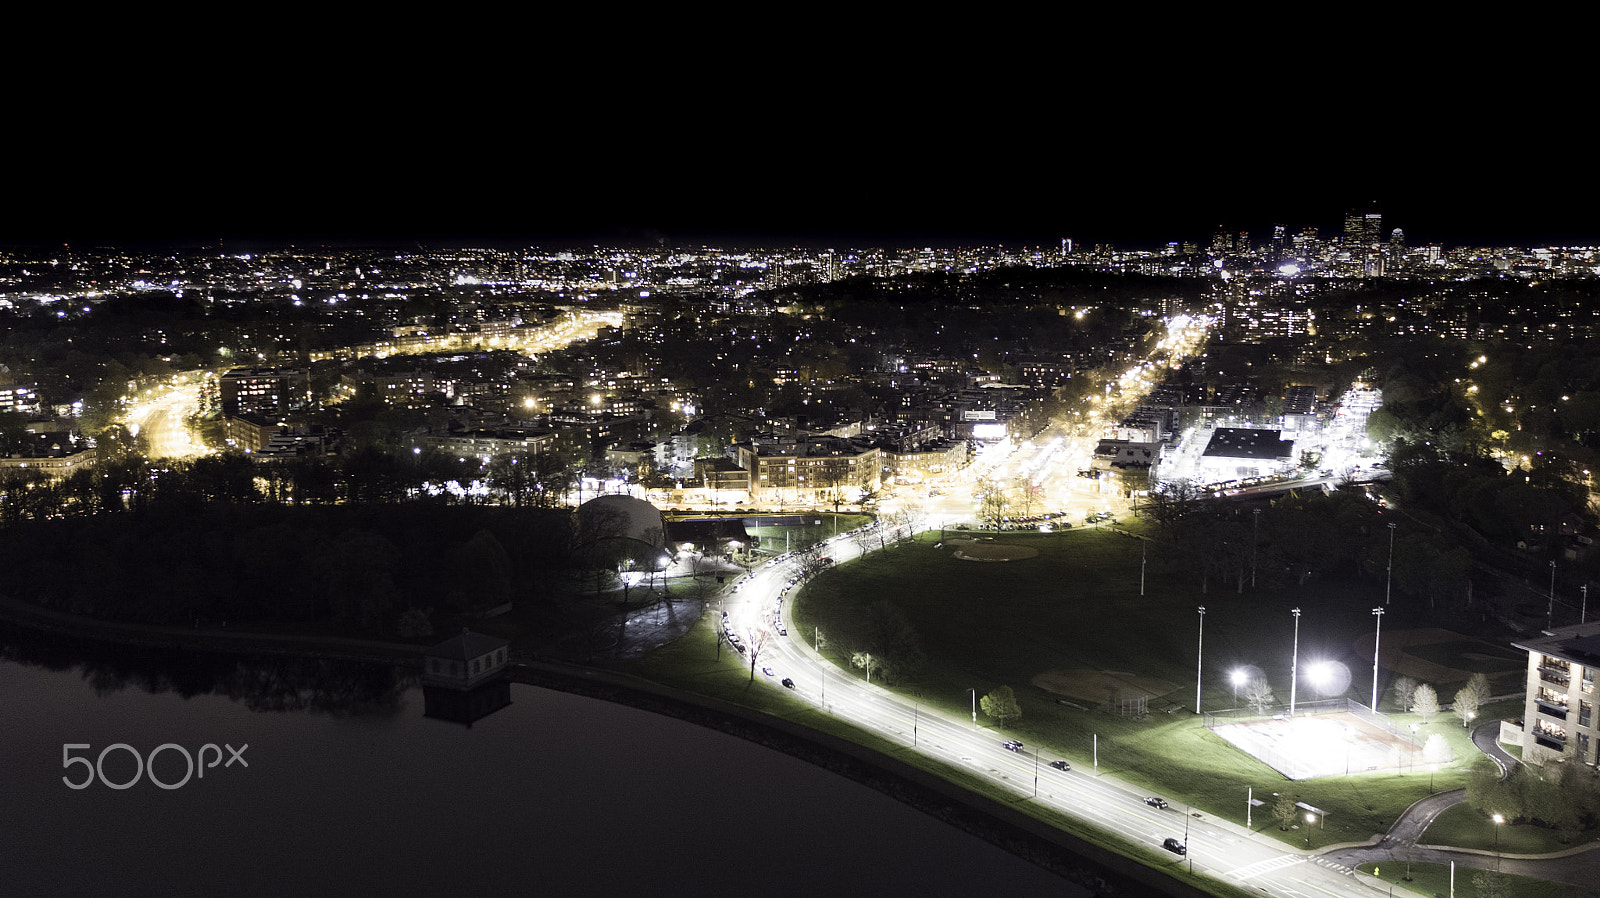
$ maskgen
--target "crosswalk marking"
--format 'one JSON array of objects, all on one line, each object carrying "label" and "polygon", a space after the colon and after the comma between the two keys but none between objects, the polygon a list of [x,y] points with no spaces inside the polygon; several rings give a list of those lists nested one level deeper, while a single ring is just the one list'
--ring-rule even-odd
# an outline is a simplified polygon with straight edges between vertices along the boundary
[{"label": "crosswalk marking", "polygon": [[1280,869],[1305,860],[1304,856],[1293,854],[1287,854],[1228,871],[1225,875],[1234,879],[1242,880],[1275,870]]}]

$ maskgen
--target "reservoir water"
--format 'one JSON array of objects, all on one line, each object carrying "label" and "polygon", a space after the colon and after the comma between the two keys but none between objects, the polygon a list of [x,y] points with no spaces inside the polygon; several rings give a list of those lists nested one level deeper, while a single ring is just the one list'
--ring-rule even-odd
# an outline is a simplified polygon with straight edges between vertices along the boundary
[{"label": "reservoir water", "polygon": [[[879,895],[1088,894],[1039,868],[858,784],[759,745],[633,708],[528,686],[512,686],[512,704],[468,727],[424,717],[422,691],[386,669],[215,657],[198,664],[90,647],[63,646],[0,630],[0,893],[8,895],[398,895],[483,893],[554,896],[875,894]],[[186,777],[188,758],[209,743],[201,776]]]}]

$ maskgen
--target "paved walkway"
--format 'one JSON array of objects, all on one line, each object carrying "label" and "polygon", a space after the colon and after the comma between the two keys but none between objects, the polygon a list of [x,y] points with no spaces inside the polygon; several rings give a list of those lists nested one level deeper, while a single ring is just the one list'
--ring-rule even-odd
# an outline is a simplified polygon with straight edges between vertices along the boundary
[{"label": "paved walkway", "polygon": [[[1387,833],[1373,844],[1358,846],[1334,846],[1317,853],[1315,860],[1322,865],[1349,871],[1364,863],[1413,862],[1443,864],[1455,863],[1457,867],[1493,870],[1571,885],[1590,886],[1600,879],[1600,854],[1593,851],[1600,843],[1595,841],[1547,855],[1529,856],[1418,844],[1418,840],[1441,812],[1465,801],[1465,789],[1456,789],[1430,796],[1415,803],[1400,816]],[[1519,761],[1498,745],[1499,720],[1482,723],[1471,733],[1474,744],[1498,765],[1503,779]]]}]

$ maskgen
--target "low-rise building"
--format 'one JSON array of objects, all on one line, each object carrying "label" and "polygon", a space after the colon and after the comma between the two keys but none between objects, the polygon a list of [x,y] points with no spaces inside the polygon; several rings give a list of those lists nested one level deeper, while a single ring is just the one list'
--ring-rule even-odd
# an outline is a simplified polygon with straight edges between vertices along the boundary
[{"label": "low-rise building", "polygon": [[1294,458],[1294,440],[1281,440],[1281,431],[1276,429],[1254,429],[1218,427],[1213,433],[1201,457],[1202,475],[1207,482],[1214,482],[1262,476],[1292,469]]},{"label": "low-rise building", "polygon": [[469,689],[499,676],[508,662],[508,641],[499,638],[463,630],[461,634],[431,647],[425,652],[423,685],[462,690]]}]

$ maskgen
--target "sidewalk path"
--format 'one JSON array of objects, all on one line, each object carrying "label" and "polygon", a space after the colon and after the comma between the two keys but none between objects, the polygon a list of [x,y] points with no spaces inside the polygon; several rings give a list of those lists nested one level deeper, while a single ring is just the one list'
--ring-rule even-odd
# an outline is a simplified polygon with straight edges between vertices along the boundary
[{"label": "sidewalk path", "polygon": [[[1353,869],[1363,863],[1389,863],[1404,861],[1444,864],[1454,863],[1459,867],[1494,870],[1563,884],[1590,886],[1600,878],[1600,854],[1593,851],[1600,843],[1595,841],[1558,852],[1539,856],[1499,854],[1479,850],[1417,844],[1428,828],[1441,812],[1465,801],[1465,789],[1455,789],[1421,799],[1404,812],[1385,835],[1372,845],[1335,847],[1318,853],[1319,863],[1338,868]],[[1519,761],[1500,748],[1497,738],[1501,721],[1481,723],[1472,733],[1473,743],[1498,765],[1503,779]]]}]

